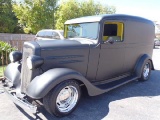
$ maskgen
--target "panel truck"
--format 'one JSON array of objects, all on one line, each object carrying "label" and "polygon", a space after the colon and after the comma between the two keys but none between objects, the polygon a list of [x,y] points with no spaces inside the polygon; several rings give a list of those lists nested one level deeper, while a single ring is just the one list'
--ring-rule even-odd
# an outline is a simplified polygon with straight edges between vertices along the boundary
[{"label": "panel truck", "polygon": [[5,91],[13,101],[17,105],[24,109],[28,109],[34,113],[37,111],[37,106],[32,104],[31,100],[41,100],[46,110],[50,113],[60,117],[65,116],[73,112],[77,105],[83,92],[81,88],[85,88],[89,96],[95,96],[109,91],[134,80],[145,81],[149,79],[151,70],[154,70],[152,59],[153,46],[154,46],[155,27],[153,22],[147,19],[141,17],[121,14],[114,14],[110,15],[106,14],[104,15],[90,16],[67,20],[64,25],[64,40],[57,40],[35,41],[25,42],[23,48],[23,52],[15,51],[10,53],[10,57],[11,63],[6,68],[3,81]]}]

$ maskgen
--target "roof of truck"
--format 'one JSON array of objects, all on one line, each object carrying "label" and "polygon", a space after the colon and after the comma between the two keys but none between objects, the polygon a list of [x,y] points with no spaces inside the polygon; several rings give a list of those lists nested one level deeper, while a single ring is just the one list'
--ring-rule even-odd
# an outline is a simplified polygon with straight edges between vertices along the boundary
[{"label": "roof of truck", "polygon": [[65,24],[72,24],[76,23],[91,22],[98,22],[104,19],[111,20],[124,20],[133,21],[142,22],[154,25],[154,23],[152,21],[145,18],[140,17],[136,16],[121,14],[103,14],[101,15],[89,16],[77,18],[69,20],[66,21]]}]

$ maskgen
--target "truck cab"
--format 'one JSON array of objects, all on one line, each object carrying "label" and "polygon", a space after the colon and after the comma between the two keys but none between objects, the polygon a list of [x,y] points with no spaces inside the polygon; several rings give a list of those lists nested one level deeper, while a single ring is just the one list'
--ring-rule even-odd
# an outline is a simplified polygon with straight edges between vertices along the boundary
[{"label": "truck cab", "polygon": [[[61,40],[57,40],[33,41],[24,43],[23,52],[15,51],[9,54],[11,62],[6,68],[3,81],[5,85],[4,89],[8,95],[14,100],[12,101],[24,109],[28,109],[36,113],[37,107],[28,102],[26,98],[29,98],[33,100],[38,100],[43,99],[44,106],[49,113],[62,117],[69,114],[74,111],[80,99],[82,92],[81,88],[84,87],[90,96],[98,95],[109,91],[127,83],[136,80],[145,81],[149,79],[151,71],[154,67],[152,61],[152,55],[154,42],[153,40],[155,35],[154,30],[154,23],[147,19],[135,16],[116,14],[110,15],[106,14],[106,15],[91,16],[78,18],[69,20],[66,21],[64,27],[64,35],[65,39]],[[12,88],[11,92],[5,88]]]}]

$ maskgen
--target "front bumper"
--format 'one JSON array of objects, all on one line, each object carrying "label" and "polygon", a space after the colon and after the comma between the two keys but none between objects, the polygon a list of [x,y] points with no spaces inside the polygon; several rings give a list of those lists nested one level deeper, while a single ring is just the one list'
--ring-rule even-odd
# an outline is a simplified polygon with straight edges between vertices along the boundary
[{"label": "front bumper", "polygon": [[22,108],[22,109],[27,110],[33,113],[36,113],[37,109],[37,106],[34,105],[29,102],[24,98],[20,98],[16,96],[16,92],[15,91],[10,89],[7,87],[3,87],[3,88],[5,92],[14,103]]}]

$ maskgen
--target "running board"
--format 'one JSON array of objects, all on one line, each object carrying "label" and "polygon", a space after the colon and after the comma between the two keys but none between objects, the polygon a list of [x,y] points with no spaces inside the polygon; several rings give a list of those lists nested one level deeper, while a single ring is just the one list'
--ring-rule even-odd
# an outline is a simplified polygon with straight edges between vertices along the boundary
[{"label": "running board", "polygon": [[96,87],[103,91],[102,93],[107,92],[111,90],[121,86],[125,84],[133,81],[138,79],[138,77],[136,76],[130,76],[125,78],[124,78],[114,81],[104,84],[95,85],[95,87]]}]

